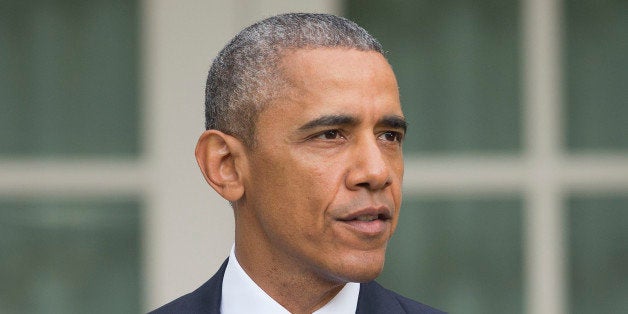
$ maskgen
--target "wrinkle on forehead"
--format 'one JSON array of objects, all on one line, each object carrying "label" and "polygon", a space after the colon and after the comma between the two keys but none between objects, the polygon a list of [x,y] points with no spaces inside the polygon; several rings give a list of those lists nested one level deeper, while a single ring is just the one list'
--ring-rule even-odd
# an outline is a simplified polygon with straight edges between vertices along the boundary
[{"label": "wrinkle on forehead", "polygon": [[[365,81],[380,83],[386,81],[393,83],[397,89],[397,82],[391,67],[383,55],[378,52],[343,48],[316,48],[314,49],[296,49],[285,53],[281,59],[280,67],[283,78],[289,86],[296,87],[305,90],[316,85],[331,84],[338,87],[342,87],[352,82],[348,78],[360,77]],[[384,62],[373,62],[373,58],[365,58],[365,56],[372,56],[379,59]],[[302,75],[305,73],[314,73],[318,74],[315,76]],[[341,71],[336,71],[340,67],[344,69]],[[316,58],[311,56],[316,53]],[[371,62],[363,62],[367,59]],[[346,68],[349,63],[349,69]]]}]

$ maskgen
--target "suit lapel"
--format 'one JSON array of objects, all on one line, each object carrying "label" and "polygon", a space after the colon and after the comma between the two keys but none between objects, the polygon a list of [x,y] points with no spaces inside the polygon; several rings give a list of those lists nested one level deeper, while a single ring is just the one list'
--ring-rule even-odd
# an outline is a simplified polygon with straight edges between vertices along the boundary
[{"label": "suit lapel", "polygon": [[385,313],[405,313],[404,310],[396,299],[387,293],[387,291],[376,282],[373,281],[368,283],[361,283],[356,314]]},{"label": "suit lapel", "polygon": [[216,314],[220,313],[221,300],[222,294],[222,284],[226,267],[229,259],[227,259],[213,277],[209,279],[206,283],[197,290],[194,294],[196,294],[196,299],[199,303],[198,309],[203,313],[209,313]]}]

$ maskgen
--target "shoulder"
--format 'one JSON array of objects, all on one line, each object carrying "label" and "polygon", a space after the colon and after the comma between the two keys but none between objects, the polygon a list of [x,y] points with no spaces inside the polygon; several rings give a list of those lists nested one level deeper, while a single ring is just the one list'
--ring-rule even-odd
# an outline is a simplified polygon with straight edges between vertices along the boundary
[{"label": "shoulder", "polygon": [[197,290],[195,291],[180,297],[148,313],[150,314],[191,313],[203,313],[200,304],[199,300],[202,300],[198,296]]},{"label": "shoulder", "polygon": [[151,314],[198,313],[219,313],[222,293],[222,283],[227,261],[225,261],[216,274],[196,290],[177,299],[149,313]]},{"label": "shoulder", "polygon": [[361,284],[357,313],[405,313],[428,314],[433,314],[446,313],[421,303],[405,297],[383,287],[373,280],[372,282]]}]

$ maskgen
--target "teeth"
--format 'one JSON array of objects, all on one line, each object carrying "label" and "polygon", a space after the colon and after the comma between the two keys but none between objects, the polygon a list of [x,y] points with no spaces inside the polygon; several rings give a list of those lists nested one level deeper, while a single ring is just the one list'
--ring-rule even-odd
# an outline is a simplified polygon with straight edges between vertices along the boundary
[{"label": "teeth", "polygon": [[372,221],[377,219],[379,217],[376,215],[361,215],[357,217],[356,216],[356,220],[361,221]]}]

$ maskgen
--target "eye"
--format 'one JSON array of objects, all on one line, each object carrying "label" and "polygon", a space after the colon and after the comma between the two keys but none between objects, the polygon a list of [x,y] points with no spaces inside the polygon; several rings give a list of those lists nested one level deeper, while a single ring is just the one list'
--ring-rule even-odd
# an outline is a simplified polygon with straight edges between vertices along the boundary
[{"label": "eye", "polygon": [[313,138],[317,139],[332,140],[336,139],[341,138],[341,134],[339,130],[327,130],[325,131],[320,133]]},{"label": "eye", "polygon": [[401,143],[403,139],[403,134],[399,132],[393,131],[386,131],[388,132],[383,132],[379,137],[384,140],[387,141],[392,142],[396,142]]}]

